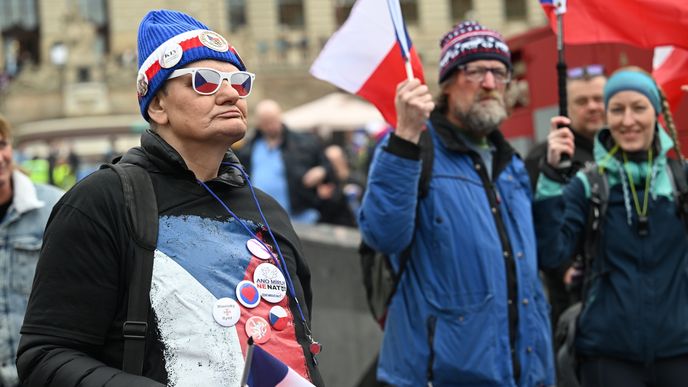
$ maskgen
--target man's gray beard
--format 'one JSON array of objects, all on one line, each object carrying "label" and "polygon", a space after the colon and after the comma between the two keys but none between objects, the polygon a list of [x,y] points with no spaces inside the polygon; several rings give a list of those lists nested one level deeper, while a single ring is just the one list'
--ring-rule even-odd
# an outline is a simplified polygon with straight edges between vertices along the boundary
[{"label": "man's gray beard", "polygon": [[493,100],[483,105],[478,102],[473,103],[466,113],[460,110],[455,110],[455,116],[463,125],[463,129],[473,134],[477,137],[483,137],[498,129],[499,126],[507,116],[506,110],[503,104],[496,100]]}]

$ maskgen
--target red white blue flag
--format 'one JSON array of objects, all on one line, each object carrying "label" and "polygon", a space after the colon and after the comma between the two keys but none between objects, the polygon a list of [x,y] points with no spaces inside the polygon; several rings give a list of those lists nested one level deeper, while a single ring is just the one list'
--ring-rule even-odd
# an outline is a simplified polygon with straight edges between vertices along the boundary
[{"label": "red white blue flag", "polygon": [[268,352],[264,350],[258,345],[254,343],[252,353],[252,357],[250,365],[250,370],[246,385],[250,387],[313,387],[315,386]]},{"label": "red white blue flag", "polygon": [[401,12],[396,10],[399,6],[399,0],[384,1],[380,0],[359,0],[354,4],[349,17],[339,30],[333,34],[311,67],[310,72],[315,77],[326,81],[350,93],[359,95],[375,105],[389,124],[396,127],[396,114],[394,99],[397,84],[408,77],[404,55],[408,55],[413,76],[424,81],[421,63],[401,20]]}]

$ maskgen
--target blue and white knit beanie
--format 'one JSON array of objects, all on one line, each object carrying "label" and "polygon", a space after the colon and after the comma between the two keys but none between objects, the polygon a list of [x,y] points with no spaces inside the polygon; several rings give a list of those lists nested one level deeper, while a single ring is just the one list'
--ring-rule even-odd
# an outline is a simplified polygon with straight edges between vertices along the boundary
[{"label": "blue and white knit beanie", "polygon": [[192,62],[208,59],[231,63],[240,70],[245,71],[245,66],[236,50],[219,34],[210,30],[207,26],[190,16],[180,12],[169,10],[155,10],[149,12],[141,21],[138,32],[138,62],[137,91],[141,114],[146,120],[151,121],[146,111],[152,99],[174,70],[181,68]]},{"label": "blue and white knit beanie", "polygon": [[622,70],[613,74],[606,83],[604,90],[604,101],[605,109],[607,109],[609,101],[614,95],[622,91],[636,91],[646,96],[654,108],[657,115],[662,112],[662,106],[660,94],[655,81],[653,80],[651,76],[641,71],[626,70]]},{"label": "blue and white knit beanie", "polygon": [[439,64],[439,83],[445,81],[455,71],[457,67],[472,61],[481,60],[498,60],[504,63],[509,70],[512,67],[510,50],[500,34],[496,31],[489,29],[474,21],[466,21],[456,25],[440,41],[441,52]]}]

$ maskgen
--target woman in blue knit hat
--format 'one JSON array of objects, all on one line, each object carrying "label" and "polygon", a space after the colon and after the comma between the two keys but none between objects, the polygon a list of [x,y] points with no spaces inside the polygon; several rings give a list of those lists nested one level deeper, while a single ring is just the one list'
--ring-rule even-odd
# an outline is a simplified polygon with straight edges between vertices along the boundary
[{"label": "woman in blue knit hat", "polygon": [[[113,169],[105,168],[80,181],[57,205],[49,221],[24,322],[17,366],[23,386],[200,386],[209,387],[244,386],[247,353],[254,353],[250,377],[254,386],[273,386],[283,377],[299,379],[298,385],[322,385],[315,358],[321,347],[311,336],[310,321],[311,300],[310,273],[297,236],[284,209],[271,197],[253,187],[229,146],[244,137],[247,127],[247,101],[254,79],[235,50],[224,37],[188,15],[176,11],[158,10],[149,12],[140,23],[138,38],[139,68],[136,85],[141,114],[152,127],[141,136],[141,146],[129,150],[118,163],[133,164],[148,174],[155,190],[155,212],[157,241],[149,257],[135,256],[138,243],[128,222],[123,185]],[[137,283],[133,263],[152,259],[152,272]],[[265,371],[265,361],[279,365],[279,376]],[[140,221],[151,210],[144,204],[134,215]],[[144,305],[142,317],[131,317],[136,305]],[[135,292],[132,284],[139,284],[143,292]],[[135,183],[129,190],[141,194]]]},{"label": "woman in blue knit hat", "polygon": [[[534,208],[539,255],[543,265],[555,267],[580,247],[583,301],[571,347],[575,348],[580,380],[584,387],[617,387],[639,386],[672,387],[686,386],[688,382],[688,244],[684,198],[680,194],[686,174],[667,102],[653,78],[639,68],[624,68],[612,75],[603,91],[608,128],[601,130],[596,138],[594,151],[596,163],[569,180],[556,168],[562,153],[573,154],[573,136],[568,128],[557,130],[557,125],[570,123],[565,117],[554,117],[548,140],[547,164],[543,166],[537,188]],[[680,161],[668,159],[667,153],[673,149]],[[657,119],[662,114],[671,137]]]}]

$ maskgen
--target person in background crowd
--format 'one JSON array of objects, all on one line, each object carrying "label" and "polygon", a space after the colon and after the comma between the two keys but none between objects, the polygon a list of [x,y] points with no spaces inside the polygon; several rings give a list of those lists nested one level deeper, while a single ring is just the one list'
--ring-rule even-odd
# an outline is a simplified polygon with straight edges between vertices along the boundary
[{"label": "person in background crowd", "polygon": [[[230,146],[244,137],[247,129],[247,100],[255,78],[226,39],[189,15],[169,10],[150,11],[140,23],[138,37],[139,66],[137,90],[141,113],[152,127],[141,135],[141,145],[126,152],[121,162],[138,165],[149,173],[156,195],[159,218],[149,297],[150,307],[141,375],[123,372],[124,336],[137,333],[124,324],[127,317],[129,285],[135,242],[128,228],[122,185],[116,173],[108,168],[93,173],[74,186],[56,206],[47,228],[24,323],[16,362],[22,386],[98,387],[185,386],[223,387],[240,385],[249,338],[294,371],[290,373],[321,387],[323,383],[314,359],[320,347],[312,338],[310,326],[312,299],[309,270],[298,238],[284,209],[267,194],[251,188]],[[259,284],[264,288],[267,280],[273,292],[258,291]]]},{"label": "person in background crowd", "polygon": [[354,227],[356,226],[355,216],[360,206],[360,201],[363,189],[361,179],[356,176],[351,170],[346,152],[338,145],[333,144],[326,147],[324,153],[334,169],[334,180],[325,182],[319,185],[317,189],[318,196],[321,200],[319,210],[321,217],[319,222]]},{"label": "person in background crowd", "polygon": [[15,363],[20,334],[20,329],[26,308],[42,241],[44,229],[53,206],[64,192],[48,185],[34,183],[24,174],[14,167],[13,159],[12,132],[10,124],[4,117],[0,116],[0,237],[3,242],[0,248],[0,272],[3,276],[0,282],[0,387],[14,387],[19,385]]},{"label": "person in background crowd", "polygon": [[[677,208],[673,177],[668,168],[667,152],[675,145],[676,133],[666,100],[651,76],[638,68],[624,68],[612,74],[603,90],[607,127],[599,132],[594,143],[595,168],[607,182],[608,196],[592,264],[586,268],[582,313],[578,317],[575,344],[580,364],[580,375],[583,387],[677,387],[686,385],[688,372],[688,232]],[[558,130],[557,126],[571,126],[571,119],[555,116],[551,121],[546,163],[541,169],[534,207],[539,254],[544,265],[555,267],[570,257],[582,237],[589,215],[592,188],[587,174],[580,172],[568,181],[556,168],[563,153],[573,154],[577,151],[573,133],[568,127]],[[662,112],[673,140],[657,120]]]},{"label": "person in background crowd", "polygon": [[[416,79],[399,83],[396,94],[397,126],[376,149],[359,217],[362,239],[375,250],[391,255],[392,263],[398,269],[400,256],[410,244],[410,256],[388,310],[377,374],[378,380],[395,386],[448,385],[483,386],[549,386],[554,384],[554,367],[547,304],[538,276],[529,180],[524,164],[499,131],[498,126],[507,116],[504,93],[511,76],[510,51],[500,34],[475,22],[464,22],[455,26],[441,41],[439,82],[441,91],[435,107],[427,86]],[[419,196],[419,188],[424,152],[434,152],[427,195]]]},{"label": "person in background crowd", "polygon": [[[570,127],[574,136],[575,152],[572,156],[572,170],[568,173],[574,173],[584,166],[594,161],[593,152],[593,143],[595,135],[604,125],[605,119],[603,97],[603,91],[606,81],[603,65],[592,64],[585,66],[568,69],[567,82],[568,110],[570,121]],[[576,302],[578,297],[567,290],[572,284],[574,272],[570,261],[566,261],[561,267],[553,269],[543,269],[543,276],[551,308],[550,314],[553,330],[556,328],[559,317],[569,306]],[[541,165],[546,162],[547,150],[547,141],[543,141],[532,149],[527,156],[525,162],[531,181],[532,188],[535,192]]]},{"label": "person in background crowd", "polygon": [[251,177],[253,184],[275,198],[287,210],[293,222],[312,224],[316,223],[320,217],[318,209],[320,203],[317,194],[317,186],[333,176],[332,169],[323,152],[321,144],[314,135],[293,132],[285,126],[281,119],[282,110],[278,103],[272,100],[262,100],[256,105],[255,112],[257,125],[255,135],[239,150],[237,154]]}]

